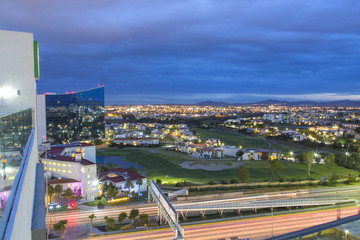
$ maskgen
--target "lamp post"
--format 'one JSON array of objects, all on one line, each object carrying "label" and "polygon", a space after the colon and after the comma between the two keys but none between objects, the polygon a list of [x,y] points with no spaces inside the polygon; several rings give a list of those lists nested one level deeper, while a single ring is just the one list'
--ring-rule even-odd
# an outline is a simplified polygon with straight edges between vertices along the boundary
[{"label": "lamp post", "polygon": [[349,231],[347,229],[343,232],[345,232],[345,240],[347,240],[348,233]]}]

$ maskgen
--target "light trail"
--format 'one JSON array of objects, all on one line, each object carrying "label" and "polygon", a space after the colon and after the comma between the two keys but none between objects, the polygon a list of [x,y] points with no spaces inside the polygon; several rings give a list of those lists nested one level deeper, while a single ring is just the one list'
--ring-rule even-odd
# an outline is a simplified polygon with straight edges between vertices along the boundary
[{"label": "light trail", "polygon": [[[194,239],[201,240],[220,239],[234,237],[256,239],[263,239],[271,236],[273,226],[274,235],[278,235],[290,232],[333,221],[337,219],[337,209],[332,209],[330,210],[321,210],[310,212],[294,214],[283,215],[271,217],[261,217],[249,219],[227,221],[194,225],[183,226],[185,230],[185,239]],[[106,240],[117,239],[126,239],[131,240],[150,239],[157,240],[164,239],[168,240],[174,238],[173,232],[169,229],[164,229],[148,231],[128,233],[118,234],[96,237],[93,239],[102,239]],[[341,218],[358,214],[358,207],[349,207],[341,210]]]}]

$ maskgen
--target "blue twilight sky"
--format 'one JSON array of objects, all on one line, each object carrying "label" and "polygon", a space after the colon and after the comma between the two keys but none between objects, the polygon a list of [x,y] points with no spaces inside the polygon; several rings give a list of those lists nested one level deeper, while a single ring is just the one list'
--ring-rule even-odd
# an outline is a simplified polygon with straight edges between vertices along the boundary
[{"label": "blue twilight sky", "polygon": [[40,45],[40,61],[41,79],[39,83],[39,92],[57,92],[76,91],[95,87],[99,84],[105,84],[106,104],[151,103],[193,103],[206,100],[234,102],[249,102],[267,99],[302,100],[338,100],[343,99],[360,100],[360,0],[149,0],[78,0],[74,1],[48,0],[0,0],[0,29],[33,32]]}]

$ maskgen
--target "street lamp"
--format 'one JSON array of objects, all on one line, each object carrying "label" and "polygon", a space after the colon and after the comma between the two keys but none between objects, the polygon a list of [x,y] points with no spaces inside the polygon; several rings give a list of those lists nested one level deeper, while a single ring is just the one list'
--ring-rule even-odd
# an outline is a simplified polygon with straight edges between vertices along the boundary
[{"label": "street lamp", "polygon": [[347,236],[349,231],[347,229],[343,232],[345,232],[345,240],[347,240]]}]

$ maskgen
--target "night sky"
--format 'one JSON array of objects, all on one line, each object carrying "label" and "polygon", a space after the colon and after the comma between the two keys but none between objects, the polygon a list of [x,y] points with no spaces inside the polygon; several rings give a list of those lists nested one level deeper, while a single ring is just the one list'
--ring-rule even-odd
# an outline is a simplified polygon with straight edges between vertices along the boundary
[{"label": "night sky", "polygon": [[266,99],[297,100],[360,100],[360,0],[185,0],[78,0],[72,1],[50,0],[0,0],[0,29],[7,30],[33,32],[35,39],[39,41],[41,78],[39,84],[39,93],[48,92],[62,93],[92,88],[105,83],[106,104],[169,103],[194,103],[205,100],[234,102],[252,102]]}]

